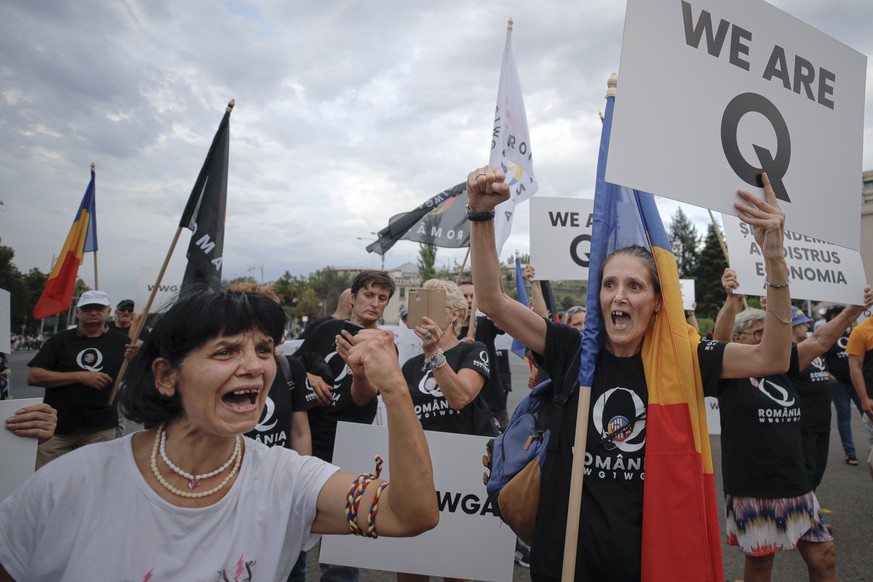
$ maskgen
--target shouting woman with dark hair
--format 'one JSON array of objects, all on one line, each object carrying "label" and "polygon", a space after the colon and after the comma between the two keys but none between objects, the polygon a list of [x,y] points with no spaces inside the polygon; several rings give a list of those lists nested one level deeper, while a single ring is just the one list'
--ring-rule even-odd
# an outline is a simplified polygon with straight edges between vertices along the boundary
[{"label": "shouting woman with dark hair", "polygon": [[[128,417],[153,428],[107,443],[89,446],[62,457],[36,473],[0,505],[0,579],[39,580],[131,579],[220,579],[285,580],[302,549],[310,548],[322,533],[399,536],[414,535],[433,527],[439,519],[428,449],[398,365],[391,333],[365,330],[349,341],[348,361],[380,389],[387,409],[393,485],[389,486],[375,474],[358,476],[342,473],[332,464],[279,447],[270,448],[242,436],[257,423],[276,370],[274,346],[281,339],[285,318],[279,304],[257,293],[204,291],[184,296],[161,318],[132,364],[122,401]],[[361,499],[350,511],[346,501],[350,495]]]}]

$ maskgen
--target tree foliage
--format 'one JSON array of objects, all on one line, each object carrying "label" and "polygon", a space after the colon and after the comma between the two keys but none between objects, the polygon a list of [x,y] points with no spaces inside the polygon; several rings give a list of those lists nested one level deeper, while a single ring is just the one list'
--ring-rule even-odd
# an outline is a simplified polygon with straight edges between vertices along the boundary
[{"label": "tree foliage", "polygon": [[[0,243],[0,288],[7,290],[10,294],[10,321],[13,333],[21,333],[23,324],[26,333],[36,333],[40,326],[40,321],[33,318],[33,309],[44,289],[48,275],[36,268],[31,269],[28,273],[22,273],[13,262],[15,250]],[[62,330],[67,317],[67,313],[61,313]]]},{"label": "tree foliage", "polygon": [[696,312],[699,320],[703,317],[714,319],[725,300],[725,293],[721,286],[721,277],[728,264],[720,245],[715,225],[710,224],[703,246],[698,258],[698,262],[692,276],[695,280],[695,289],[697,304]]},{"label": "tree foliage", "polygon": [[424,243],[419,243],[419,257],[417,262],[419,273],[422,283],[428,280],[436,277],[436,271],[435,267],[437,248],[436,246]]},{"label": "tree foliage", "polygon": [[668,235],[676,259],[679,277],[684,279],[692,277],[698,264],[700,241],[700,236],[696,228],[680,207],[673,216]]},{"label": "tree foliage", "polygon": [[340,294],[351,285],[351,277],[346,274],[342,274],[331,267],[327,267],[313,273],[308,277],[296,276],[287,271],[278,279],[272,283],[272,288],[279,298],[288,318],[292,321],[301,322],[304,316],[309,320],[331,313],[335,310]]}]

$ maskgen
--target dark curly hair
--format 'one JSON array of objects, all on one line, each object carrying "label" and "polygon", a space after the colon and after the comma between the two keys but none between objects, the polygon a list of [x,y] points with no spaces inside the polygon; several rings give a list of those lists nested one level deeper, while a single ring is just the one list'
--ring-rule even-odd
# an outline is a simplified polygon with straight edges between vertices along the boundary
[{"label": "dark curly hair", "polygon": [[282,308],[267,296],[254,292],[199,289],[184,294],[162,315],[130,364],[120,399],[125,416],[135,422],[153,426],[180,418],[182,412],[181,399],[177,390],[172,397],[163,396],[157,389],[151,365],[157,357],[163,358],[174,368],[179,368],[190,353],[215,337],[230,336],[256,329],[271,337],[278,346],[281,340],[286,320]]}]

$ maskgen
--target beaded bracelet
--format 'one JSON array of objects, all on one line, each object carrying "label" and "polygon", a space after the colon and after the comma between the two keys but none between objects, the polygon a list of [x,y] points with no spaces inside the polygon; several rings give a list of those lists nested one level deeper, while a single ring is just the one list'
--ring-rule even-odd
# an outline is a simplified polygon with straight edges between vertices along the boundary
[{"label": "beaded bracelet", "polygon": [[[346,515],[350,530],[353,534],[363,536],[376,537],[369,532],[365,532],[357,525],[357,516],[360,503],[364,493],[369,484],[381,474],[383,460],[380,455],[376,455],[375,460],[376,464],[374,472],[369,474],[365,473],[361,474],[353,481],[348,490],[346,504]],[[371,517],[367,519],[373,534],[375,534],[375,516],[374,509],[371,505]],[[378,496],[381,492],[377,490],[377,496],[374,505],[378,500]],[[379,509],[376,507],[375,512]]]},{"label": "beaded bracelet", "polygon": [[432,356],[425,357],[423,366],[422,371],[432,371],[440,368],[446,364],[446,358],[442,350],[438,349]]},{"label": "beaded bracelet", "polygon": [[775,284],[769,281],[765,275],[765,282],[764,286],[765,290],[768,287],[775,289],[779,289],[784,288],[789,286],[791,282],[789,278],[786,282],[782,284]]}]

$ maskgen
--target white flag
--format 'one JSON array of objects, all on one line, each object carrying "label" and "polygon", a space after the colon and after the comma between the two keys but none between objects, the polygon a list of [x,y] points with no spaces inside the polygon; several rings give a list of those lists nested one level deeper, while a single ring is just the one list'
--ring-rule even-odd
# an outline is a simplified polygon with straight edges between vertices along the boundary
[{"label": "white flag", "polygon": [[511,230],[515,206],[519,203],[525,201],[537,191],[538,185],[534,176],[529,133],[520,82],[513,55],[511,42],[512,24],[510,20],[506,35],[506,40],[501,69],[489,164],[503,168],[511,193],[510,199],[496,207],[495,226],[495,235],[498,257]]}]

